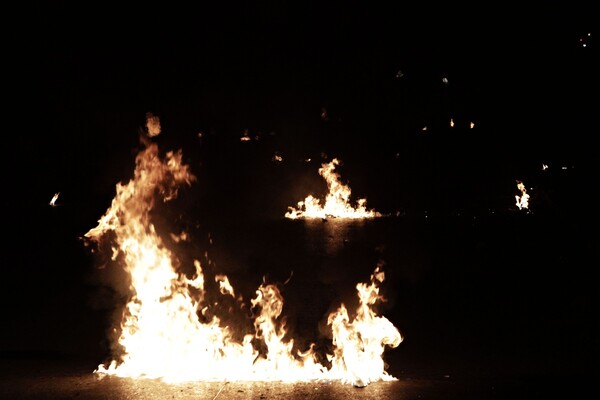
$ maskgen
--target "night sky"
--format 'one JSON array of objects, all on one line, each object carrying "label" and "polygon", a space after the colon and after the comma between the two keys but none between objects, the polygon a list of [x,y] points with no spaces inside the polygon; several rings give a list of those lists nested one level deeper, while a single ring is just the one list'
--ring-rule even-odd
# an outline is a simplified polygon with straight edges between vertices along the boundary
[{"label": "night sky", "polygon": [[[198,179],[190,207],[196,214],[190,226],[208,221],[214,226],[233,227],[238,219],[281,219],[287,208],[313,191],[324,190],[316,172],[321,162],[337,157],[343,161],[340,172],[357,197],[367,197],[369,206],[383,212],[418,219],[426,215],[482,217],[493,214],[515,214],[516,180],[522,180],[531,192],[531,213],[575,227],[577,236],[590,227],[589,216],[597,214],[594,192],[598,121],[597,56],[590,9],[551,10],[547,16],[513,10],[453,10],[425,4],[413,11],[401,5],[379,6],[337,4],[293,5],[270,2],[257,6],[212,5],[193,8],[159,5],[120,6],[56,4],[32,7],[7,16],[16,27],[3,36],[3,192],[4,228],[2,272],[2,308],[10,329],[0,347],[6,353],[20,333],[39,328],[37,321],[51,322],[51,316],[29,320],[22,313],[64,307],[64,298],[85,298],[89,269],[96,261],[78,239],[96,224],[114,197],[115,183],[130,180],[148,112],[160,118],[162,133],[154,139],[163,151],[180,149]],[[598,244],[588,237],[582,247],[591,254]],[[55,208],[47,204],[56,192],[61,192]],[[86,332],[103,332],[102,320]],[[58,318],[68,333],[69,317]],[[84,313],[90,304],[71,306]],[[284,157],[281,164],[271,160],[276,153]],[[240,142],[245,132],[254,140]]]}]

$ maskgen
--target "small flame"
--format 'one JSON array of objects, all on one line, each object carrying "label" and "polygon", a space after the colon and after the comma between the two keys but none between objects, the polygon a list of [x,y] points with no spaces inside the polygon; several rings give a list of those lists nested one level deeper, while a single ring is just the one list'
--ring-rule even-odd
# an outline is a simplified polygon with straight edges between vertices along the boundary
[{"label": "small flame", "polygon": [[58,193],[55,193],[51,200],[50,199],[49,205],[53,207],[56,206],[56,202],[60,194],[60,192],[56,192]]},{"label": "small flame", "polygon": [[521,196],[517,195],[515,195],[517,208],[518,207],[520,210],[524,209],[528,209],[529,198],[529,194],[526,193],[526,189],[525,186],[522,181],[518,180],[516,180],[518,189],[521,191]]},{"label": "small flame", "polygon": [[224,318],[219,316],[218,302],[231,304],[232,300],[244,309],[241,296],[236,299],[234,289],[226,275],[216,274],[214,278],[222,300],[208,302],[205,274],[199,261],[193,260],[194,273],[190,278],[187,273],[177,272],[172,261],[178,258],[170,251],[152,223],[152,213],[158,195],[165,202],[176,197],[178,187],[191,184],[196,178],[182,161],[181,152],[169,152],[161,159],[157,145],[145,140],[146,148],[138,154],[133,179],[125,184],[116,184],[116,194],[109,209],[98,221],[98,225],[84,234],[87,239],[98,242],[110,231],[113,259],[123,263],[130,280],[130,295],[118,331],[120,352],[107,364],[100,364],[94,372],[102,376],[111,375],[123,377],[160,379],[167,382],[202,381],[278,381],[291,382],[324,379],[336,379],[362,386],[377,380],[397,380],[385,371],[382,354],[385,347],[395,347],[403,340],[398,331],[386,318],[375,315],[371,307],[380,299],[379,286],[385,277],[378,267],[372,275],[370,284],[359,283],[357,287],[360,305],[353,320],[343,305],[327,319],[332,330],[334,350],[324,358],[332,362],[330,367],[320,364],[312,343],[306,351],[300,351],[289,336],[283,315],[283,298],[277,285],[264,283],[259,286],[250,302],[254,332],[238,331],[223,322],[236,307],[229,307]]},{"label": "small flame", "polygon": [[235,298],[234,290],[232,286],[229,281],[228,276],[219,274],[215,276],[215,281],[219,283],[219,286],[221,294],[226,295],[230,295]]},{"label": "small flame", "polygon": [[285,213],[285,217],[290,219],[305,218],[326,218],[330,217],[337,218],[370,218],[382,216],[381,214],[373,210],[367,210],[366,205],[366,199],[362,198],[357,201],[357,207],[352,207],[349,203],[351,190],[348,186],[341,183],[339,174],[335,173],[335,167],[341,162],[335,157],[331,162],[322,164],[319,173],[326,181],[328,189],[328,193],[326,197],[325,205],[321,206],[320,201],[311,195],[307,196],[304,201],[297,202],[298,208],[288,207],[288,212]]},{"label": "small flame", "polygon": [[243,133],[243,136],[241,137],[240,138],[241,141],[250,141],[251,139],[248,129],[245,129]]},{"label": "small flame", "polygon": [[282,162],[283,161],[283,157],[279,154],[277,153],[276,152],[272,158],[272,161],[278,162]]},{"label": "small flame", "polygon": [[160,134],[161,132],[161,126],[159,117],[154,115],[151,113],[147,113],[146,116],[146,124],[147,132],[149,137],[154,137]]}]

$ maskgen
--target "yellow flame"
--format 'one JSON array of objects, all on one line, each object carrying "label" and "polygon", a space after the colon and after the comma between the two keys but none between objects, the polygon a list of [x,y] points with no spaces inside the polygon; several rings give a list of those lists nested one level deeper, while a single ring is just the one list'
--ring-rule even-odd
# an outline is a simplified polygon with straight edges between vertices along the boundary
[{"label": "yellow flame", "polygon": [[[363,386],[376,380],[396,380],[386,372],[382,357],[385,346],[396,347],[402,339],[397,329],[386,318],[376,316],[372,309],[373,304],[380,299],[378,285],[385,277],[378,267],[371,277],[371,284],[357,284],[360,305],[355,318],[351,321],[344,305],[329,317],[335,351],[326,357],[331,363],[330,367],[320,364],[312,343],[306,351],[297,350],[288,334],[283,316],[283,298],[277,286],[263,283],[256,291],[250,306],[254,316],[252,325],[255,332],[236,332],[234,328],[223,323],[216,302],[206,300],[205,274],[198,259],[193,262],[195,272],[191,278],[175,270],[172,261],[177,258],[167,247],[152,223],[151,212],[158,196],[164,201],[177,197],[178,186],[189,185],[196,179],[187,166],[181,163],[181,152],[167,152],[164,160],[160,159],[157,144],[147,143],[145,149],[137,155],[134,178],[126,184],[117,183],[115,196],[110,207],[99,220],[97,226],[86,233],[85,237],[98,243],[109,230],[113,246],[113,259],[122,261],[130,279],[130,296],[119,329],[118,343],[121,350],[108,364],[100,364],[94,372],[100,375],[113,375],[123,377],[160,379],[166,382],[201,381],[279,381],[290,382],[323,379],[337,379]],[[236,295],[226,275],[214,276],[224,303]]]},{"label": "yellow flame", "polygon": [[356,207],[353,207],[349,202],[351,194],[351,189],[346,185],[340,182],[340,176],[335,171],[335,167],[341,162],[335,157],[331,162],[322,164],[318,172],[326,181],[328,189],[328,193],[326,196],[325,203],[322,207],[318,199],[309,194],[304,200],[297,203],[298,208],[288,207],[285,217],[290,219],[305,218],[372,218],[381,216],[380,213],[366,208],[366,199],[362,198],[357,200]]},{"label": "yellow flame", "polygon": [[519,209],[528,209],[529,203],[529,199],[530,195],[526,193],[526,189],[525,186],[522,181],[518,180],[517,181],[517,186],[518,188],[521,192],[521,196],[517,195],[515,195],[516,200],[516,204]]},{"label": "yellow flame", "polygon": [[378,266],[372,275],[370,284],[358,283],[356,287],[360,302],[355,318],[350,320],[346,307],[342,304],[335,313],[329,314],[328,323],[333,329],[333,343],[336,347],[333,355],[328,356],[332,364],[332,373],[345,383],[351,383],[357,386],[364,386],[374,381],[383,380],[394,380],[397,379],[387,374],[382,356],[386,345],[395,348],[402,342],[403,338],[396,327],[385,317],[376,315],[372,309],[373,305],[382,298],[379,294],[379,285],[384,279],[384,273]]}]

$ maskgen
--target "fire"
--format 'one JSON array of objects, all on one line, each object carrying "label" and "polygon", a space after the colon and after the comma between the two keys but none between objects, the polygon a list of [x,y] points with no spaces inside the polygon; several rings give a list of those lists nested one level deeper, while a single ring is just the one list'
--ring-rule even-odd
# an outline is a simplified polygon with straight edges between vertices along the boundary
[{"label": "fire", "polygon": [[335,375],[344,382],[353,384],[357,386],[365,386],[371,382],[379,380],[392,380],[396,379],[386,373],[382,357],[384,346],[397,347],[403,339],[396,327],[385,317],[376,315],[372,309],[372,305],[383,298],[379,295],[379,284],[385,279],[385,275],[378,265],[372,275],[370,284],[360,283],[356,285],[360,302],[355,318],[350,320],[346,307],[342,304],[335,313],[329,314],[328,323],[333,329],[333,343],[336,347],[333,356],[329,357],[332,362],[332,370]]},{"label": "fire", "polygon": [[56,202],[60,194],[60,192],[58,192],[54,194],[49,203],[49,205],[53,207],[56,206]]},{"label": "fire", "polygon": [[[162,159],[156,144],[145,138],[145,148],[136,157],[134,176],[127,184],[116,184],[116,194],[109,208],[99,220],[97,226],[86,233],[85,237],[95,243],[107,237],[112,248],[112,258],[123,266],[130,279],[130,296],[117,331],[120,350],[108,364],[100,364],[94,372],[100,376],[111,375],[122,377],[159,379],[168,382],[203,381],[276,381],[291,382],[327,379],[363,386],[376,380],[397,380],[386,372],[382,357],[385,347],[397,347],[403,338],[389,320],[374,313],[372,306],[383,298],[379,294],[379,285],[384,279],[384,273],[377,266],[369,284],[360,283],[356,286],[360,303],[354,318],[350,318],[344,304],[327,318],[331,329],[333,353],[320,358],[313,350],[313,344],[305,351],[299,350],[287,331],[283,311],[283,297],[277,285],[263,282],[256,291],[247,308],[226,275],[216,274],[213,281],[219,286],[217,296],[223,304],[236,303],[226,313],[236,312],[235,307],[253,312],[247,330],[237,330],[223,322],[228,315],[221,315],[217,302],[207,300],[208,281],[200,261],[193,260],[194,274],[178,272],[173,263],[176,258],[153,225],[152,214],[158,199],[165,202],[176,198],[180,187],[192,184],[196,179],[187,165],[182,164],[182,152],[168,152]],[[330,365],[322,365],[318,359],[330,361]]]},{"label": "fire", "polygon": [[159,117],[154,115],[151,113],[147,113],[146,116],[146,127],[148,135],[148,136],[153,137],[159,135],[161,132],[161,128],[160,121]]},{"label": "fire", "polygon": [[522,181],[518,180],[517,181],[517,186],[521,193],[521,196],[517,195],[515,195],[517,208],[518,207],[520,210],[524,209],[528,209],[529,199],[529,194],[527,194],[525,186]]},{"label": "fire", "polygon": [[356,207],[352,207],[349,201],[352,189],[340,182],[340,176],[335,171],[335,167],[340,164],[339,159],[335,158],[329,163],[324,163],[318,171],[321,176],[326,180],[328,191],[324,206],[321,206],[320,200],[310,195],[305,198],[305,200],[297,203],[298,208],[288,207],[288,212],[285,213],[285,217],[290,219],[305,218],[368,218],[381,217],[380,213],[366,208],[366,199],[362,198],[357,201]]}]

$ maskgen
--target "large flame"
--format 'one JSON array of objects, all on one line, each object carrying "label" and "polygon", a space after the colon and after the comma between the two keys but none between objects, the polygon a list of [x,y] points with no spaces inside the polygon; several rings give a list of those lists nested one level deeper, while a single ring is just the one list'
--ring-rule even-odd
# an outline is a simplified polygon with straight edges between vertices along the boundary
[{"label": "large flame", "polygon": [[[360,305],[352,321],[343,305],[327,319],[332,329],[333,353],[321,358],[330,362],[328,366],[319,363],[312,344],[306,351],[300,351],[288,337],[283,312],[283,298],[277,285],[264,283],[259,286],[250,302],[252,314],[251,332],[236,332],[219,317],[217,303],[207,301],[206,280],[200,261],[194,260],[195,273],[191,276],[176,271],[172,262],[177,258],[167,247],[152,222],[152,213],[157,198],[167,201],[176,197],[178,187],[190,184],[197,179],[182,162],[181,152],[168,152],[162,160],[156,144],[146,139],[146,148],[137,155],[134,177],[126,184],[117,184],[115,197],[96,227],[85,233],[88,239],[98,243],[110,231],[113,259],[122,263],[130,278],[131,295],[118,329],[120,350],[108,364],[100,364],[94,373],[136,378],[154,378],[169,382],[196,381],[280,381],[289,382],[322,379],[335,379],[361,386],[377,380],[396,380],[386,370],[382,357],[385,346],[396,347],[402,340],[400,333],[386,318],[376,316],[372,309],[373,304],[380,299],[378,286],[383,280],[384,274],[377,268],[371,278],[371,284],[357,284]],[[235,291],[226,275],[216,274],[213,279],[218,285],[218,295],[224,301],[233,301],[242,309],[244,305],[242,297],[235,298]]]},{"label": "large flame", "polygon": [[356,208],[349,203],[351,193],[351,189],[346,185],[340,182],[340,176],[335,171],[335,167],[341,162],[335,157],[330,163],[324,163],[318,171],[319,173],[326,181],[328,189],[328,193],[325,200],[325,204],[321,207],[320,200],[311,195],[307,196],[304,201],[297,202],[298,208],[288,207],[285,217],[290,219],[305,218],[372,218],[381,216],[380,213],[366,208],[366,199],[362,198],[357,200]]}]

